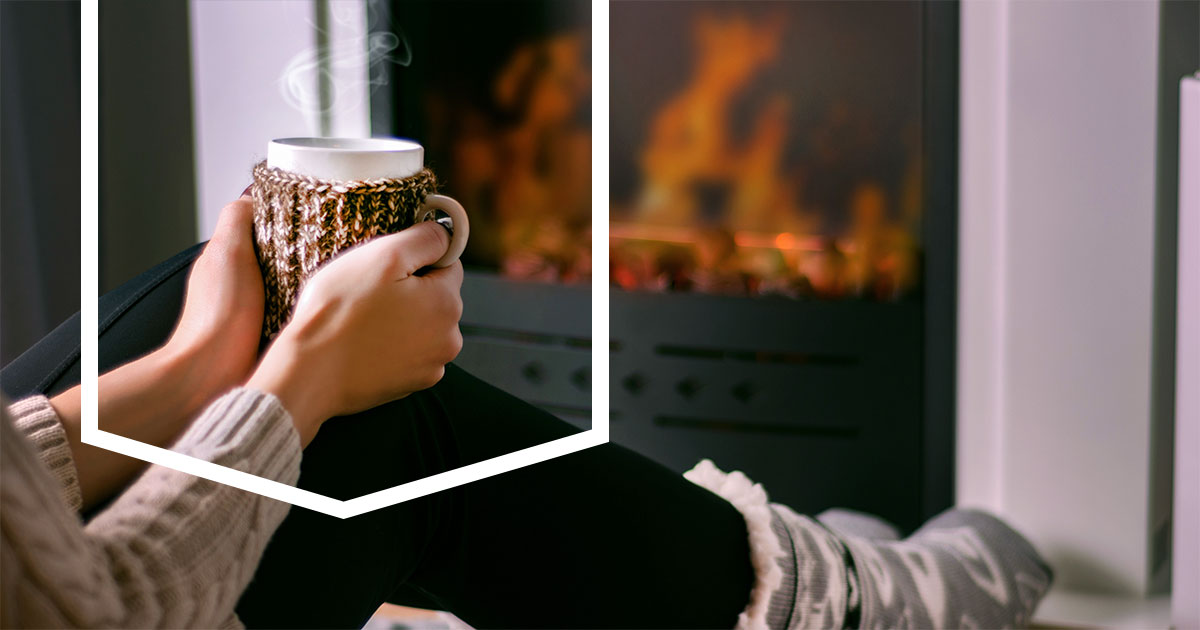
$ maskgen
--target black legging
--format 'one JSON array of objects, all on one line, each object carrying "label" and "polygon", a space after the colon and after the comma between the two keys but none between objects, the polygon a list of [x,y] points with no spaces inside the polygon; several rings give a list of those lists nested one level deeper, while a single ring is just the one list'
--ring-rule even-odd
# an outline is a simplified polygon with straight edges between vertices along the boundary
[{"label": "black legging", "polygon": [[[608,444],[345,520],[294,506],[272,539],[253,580],[236,610],[250,627],[360,627],[383,601],[451,611],[475,627],[732,627],[747,602],[753,579],[744,520],[728,503],[661,466],[616,444]],[[304,453],[298,487],[346,500],[577,432],[576,428],[479,380],[452,365],[436,387],[357,415],[328,421]],[[177,320],[189,265],[200,249],[197,245],[100,298],[100,371],[105,371],[161,345]],[[13,399],[35,393],[54,394],[78,383],[79,324],[76,315],[3,370],[2,387]]]}]

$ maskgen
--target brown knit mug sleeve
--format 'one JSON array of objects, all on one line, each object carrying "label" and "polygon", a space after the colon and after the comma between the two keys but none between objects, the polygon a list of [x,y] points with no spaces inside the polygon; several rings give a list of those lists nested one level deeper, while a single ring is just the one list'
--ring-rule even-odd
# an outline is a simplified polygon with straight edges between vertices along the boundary
[{"label": "brown knit mug sleeve", "polygon": [[428,168],[407,178],[352,181],[323,180],[269,167],[264,160],[254,167],[251,194],[254,204],[254,227],[256,251],[263,275],[265,298],[263,341],[273,339],[288,321],[303,283],[323,265],[342,251],[377,236],[398,232],[414,224],[418,210],[427,196],[436,191],[436,178]]}]

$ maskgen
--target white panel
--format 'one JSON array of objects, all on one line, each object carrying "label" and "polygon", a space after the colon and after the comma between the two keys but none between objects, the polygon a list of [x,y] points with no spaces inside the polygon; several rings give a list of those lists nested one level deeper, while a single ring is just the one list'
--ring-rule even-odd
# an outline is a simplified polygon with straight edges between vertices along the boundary
[{"label": "white panel", "polygon": [[1200,628],[1200,546],[1200,77],[1184,79],[1181,83],[1180,166],[1177,315],[1175,473],[1173,591],[1180,596],[1173,597],[1173,622],[1176,628]]},{"label": "white panel", "polygon": [[1010,5],[1009,156],[1005,391],[1004,507],[1019,525],[1026,527],[1057,568],[1060,587],[1138,594],[1146,590],[1150,416],[1150,367],[1153,267],[1154,187],[1158,4],[1126,1],[1103,3],[1014,2]]},{"label": "white panel", "polygon": [[960,181],[958,315],[957,409],[956,452],[957,463],[956,503],[1000,512],[1003,475],[1000,470],[1000,440],[1002,436],[1004,343],[1003,330],[1005,229],[1007,129],[1007,2],[973,2],[961,4],[960,143]]},{"label": "white panel", "polygon": [[[315,60],[314,8],[312,0],[192,0],[191,7],[192,66],[198,201],[198,234],[202,240],[210,236],[221,208],[249,185],[252,165],[265,157],[267,144],[274,137],[318,135],[317,109],[295,93],[286,94],[287,84],[281,80],[290,62],[307,53]],[[305,94],[315,94],[315,72],[296,77]]]},{"label": "white panel", "polygon": [[1143,595],[1148,585],[1148,520],[1155,137],[1158,3],[1121,0],[1102,3],[1050,2],[964,2],[962,17],[962,105],[958,474],[960,503],[982,505],[1001,513],[1035,542],[1057,569],[1056,589]]}]

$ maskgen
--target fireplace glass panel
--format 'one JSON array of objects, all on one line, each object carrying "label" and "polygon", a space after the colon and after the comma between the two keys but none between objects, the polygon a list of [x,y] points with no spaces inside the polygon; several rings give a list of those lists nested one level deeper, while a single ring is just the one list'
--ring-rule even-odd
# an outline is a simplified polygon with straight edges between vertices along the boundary
[{"label": "fireplace glass panel", "polygon": [[914,2],[638,2],[613,2],[611,12],[611,260],[613,285],[632,290],[685,291],[722,294],[893,300],[913,293],[919,286],[921,203],[921,4]]},{"label": "fireplace glass panel", "polygon": [[590,279],[591,243],[591,3],[585,0],[558,0],[487,2],[461,0],[372,2],[373,31],[395,33],[404,44],[409,63],[387,68],[386,86],[373,94],[373,133],[418,138],[426,148],[426,163],[436,172],[443,192],[459,200],[471,212],[472,236],[463,259],[468,268],[495,272],[512,279],[587,284]]}]

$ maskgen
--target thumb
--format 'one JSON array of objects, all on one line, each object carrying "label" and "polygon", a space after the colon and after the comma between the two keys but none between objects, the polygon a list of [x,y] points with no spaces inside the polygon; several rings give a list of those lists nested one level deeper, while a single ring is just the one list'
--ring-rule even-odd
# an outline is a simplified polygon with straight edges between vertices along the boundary
[{"label": "thumb", "polygon": [[395,271],[403,278],[413,275],[419,270],[436,262],[445,254],[450,244],[450,236],[445,228],[433,221],[426,221],[410,227],[398,233],[380,238],[377,246],[385,248]]},{"label": "thumb", "polygon": [[254,205],[248,197],[241,197],[224,207],[221,212],[211,240],[222,244],[231,246],[241,244],[244,240],[247,245],[252,240]]}]

